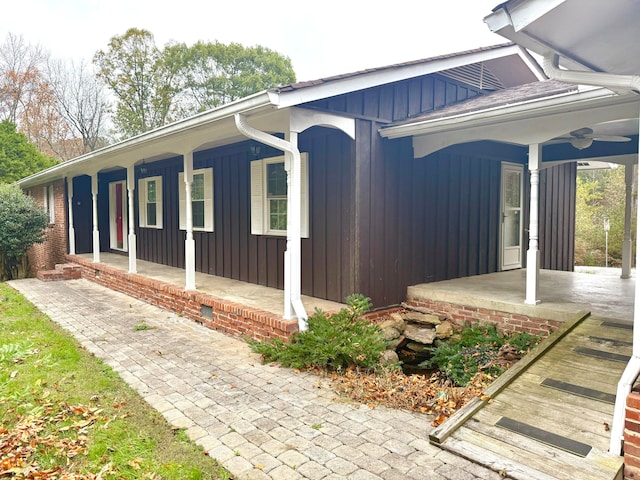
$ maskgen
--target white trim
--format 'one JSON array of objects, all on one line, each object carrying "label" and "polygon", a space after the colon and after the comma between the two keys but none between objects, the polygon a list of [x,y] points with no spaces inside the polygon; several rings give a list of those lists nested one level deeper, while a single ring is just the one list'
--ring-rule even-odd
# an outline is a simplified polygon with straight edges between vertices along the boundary
[{"label": "white trim", "polygon": [[[270,213],[267,195],[267,177],[266,173],[268,164],[280,163],[285,164],[285,156],[277,156],[256,160],[251,162],[251,233],[254,235],[263,235],[286,236],[287,230],[273,230],[269,228],[269,217]],[[309,238],[309,212],[308,189],[309,178],[308,171],[308,153],[304,152],[300,154],[301,158],[301,186],[300,197],[301,217],[300,222],[301,238]]]},{"label": "white trim", "polygon": [[55,196],[54,185],[50,184],[43,187],[43,203],[44,209],[48,216],[48,221],[49,225],[55,224]]},{"label": "white trim", "polygon": [[[163,205],[163,191],[162,176],[154,176],[152,177],[139,178],[138,183],[139,227],[143,228],[149,228],[162,229],[164,212]],[[147,217],[148,195],[148,188],[150,182],[155,182],[156,186],[156,199],[155,203],[156,207],[156,224],[149,224]]]},{"label": "white trim", "polygon": [[[204,185],[204,198],[200,201],[204,201],[204,226],[199,227],[194,225],[192,231],[197,231],[214,232],[214,202],[213,197],[214,193],[213,170],[213,166],[208,168],[193,170],[193,178],[199,175],[203,175]],[[180,230],[187,230],[186,198],[186,191],[184,177],[184,172],[179,172],[178,182],[179,190],[179,226]],[[193,180],[191,186],[193,190]]]},{"label": "white trim", "polygon": [[[110,182],[108,191],[109,193],[109,245],[111,249],[121,251],[128,251],[128,235],[127,228],[128,222],[127,189],[126,180],[119,180],[121,181]],[[122,228],[122,247],[118,246],[117,241],[117,208],[116,199],[122,202],[121,208],[122,214],[121,222]],[[121,195],[119,199],[116,198],[117,185],[121,185]]]}]

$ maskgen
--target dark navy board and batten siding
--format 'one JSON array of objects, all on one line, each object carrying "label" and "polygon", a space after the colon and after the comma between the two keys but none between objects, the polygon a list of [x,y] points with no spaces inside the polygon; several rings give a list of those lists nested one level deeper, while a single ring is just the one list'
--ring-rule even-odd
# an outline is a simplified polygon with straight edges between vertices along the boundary
[{"label": "dark navy board and batten siding", "polygon": [[[405,299],[407,285],[498,271],[500,161],[525,162],[525,149],[483,142],[482,148],[463,146],[447,149],[422,159],[413,159],[411,139],[387,140],[380,137],[378,129],[387,122],[399,120],[477,95],[481,92],[440,76],[432,75],[331,98],[310,104],[312,108],[346,113],[356,118],[356,140],[352,141],[343,132],[317,127],[300,134],[300,150],[309,153],[310,238],[302,240],[302,290],[304,294],[342,302],[350,293],[359,292],[372,298],[375,308],[397,304]],[[284,288],[283,255],[286,245],[286,237],[250,235],[250,166],[249,143],[242,143],[195,153],[194,168],[214,167],[214,232],[195,232],[197,271],[277,288]],[[163,175],[163,229],[138,228],[137,214],[135,220],[139,258],[184,269],[184,232],[178,229],[178,172],[182,171],[182,157],[145,164],[147,176]],[[555,226],[564,228],[576,209],[561,186],[573,179],[573,195],[575,199],[575,172],[562,167],[556,172],[564,176],[555,183],[546,181],[547,171],[541,174],[541,193],[550,207],[560,201],[563,214],[555,219]],[[124,169],[114,173],[100,174],[100,227],[102,248],[108,251],[108,182],[124,178]],[[572,265],[573,231],[543,239],[544,219],[541,211],[541,244],[558,242],[570,243]],[[543,254],[543,263],[560,265],[569,247],[557,247],[552,259]],[[260,158],[282,154],[265,148]]]}]

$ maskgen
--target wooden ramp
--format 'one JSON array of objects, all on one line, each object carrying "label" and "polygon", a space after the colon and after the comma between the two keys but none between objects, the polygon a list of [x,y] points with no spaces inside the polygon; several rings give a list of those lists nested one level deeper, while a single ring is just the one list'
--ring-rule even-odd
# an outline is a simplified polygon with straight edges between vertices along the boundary
[{"label": "wooden ramp", "polygon": [[609,454],[609,425],[612,420],[617,383],[631,353],[632,332],[629,325],[612,320],[589,316],[576,319],[544,342],[531,357],[527,356],[519,367],[486,392],[492,399],[485,401],[478,399],[459,412],[430,436],[432,442],[457,454],[478,462],[517,480],[588,479],[607,480],[622,479],[623,458]]}]

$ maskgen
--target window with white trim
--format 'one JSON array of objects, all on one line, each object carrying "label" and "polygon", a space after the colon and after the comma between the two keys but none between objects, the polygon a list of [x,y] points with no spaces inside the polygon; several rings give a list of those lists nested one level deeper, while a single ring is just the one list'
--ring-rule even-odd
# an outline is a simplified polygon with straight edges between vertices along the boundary
[{"label": "window with white trim", "polygon": [[[214,232],[213,193],[213,168],[206,168],[204,169],[198,169],[193,171],[193,180],[191,188],[192,222],[194,231],[203,231]],[[186,193],[184,179],[184,172],[179,172],[179,190],[180,194],[179,217],[180,229],[186,230]]]},{"label": "window with white trim", "polygon": [[54,185],[48,185],[43,187],[43,197],[44,211],[48,214],[49,220],[49,224],[55,224],[55,202]]},{"label": "window with white trim", "polygon": [[[287,235],[287,174],[285,168],[283,156],[251,161],[251,233],[255,235]],[[301,236],[305,238],[309,237],[308,230],[308,153],[301,153]]]},{"label": "window with white trim", "polygon": [[155,228],[159,229],[163,228],[163,201],[162,176],[155,176],[153,177],[141,178],[138,182],[139,214],[139,226],[145,228]]}]

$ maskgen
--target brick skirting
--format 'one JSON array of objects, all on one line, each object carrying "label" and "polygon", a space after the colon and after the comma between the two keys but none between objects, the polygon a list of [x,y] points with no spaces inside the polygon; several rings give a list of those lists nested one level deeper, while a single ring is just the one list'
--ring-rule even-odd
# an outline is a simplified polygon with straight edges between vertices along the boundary
[{"label": "brick skirting", "polygon": [[463,305],[442,301],[408,299],[406,303],[411,306],[420,307],[436,315],[443,316],[456,325],[461,327],[470,323],[495,323],[500,330],[507,332],[527,332],[538,335],[549,335],[565,322],[555,320],[532,317],[520,314]]},{"label": "brick skirting", "polygon": [[238,337],[247,336],[256,339],[262,339],[274,337],[288,338],[298,330],[297,320],[285,320],[279,315],[225,300],[197,291],[188,291],[174,285],[137,274],[131,274],[117,268],[100,263],[96,263],[73,255],[68,255],[66,260],[80,265],[83,278],[138,299],[184,316],[213,329]]}]

